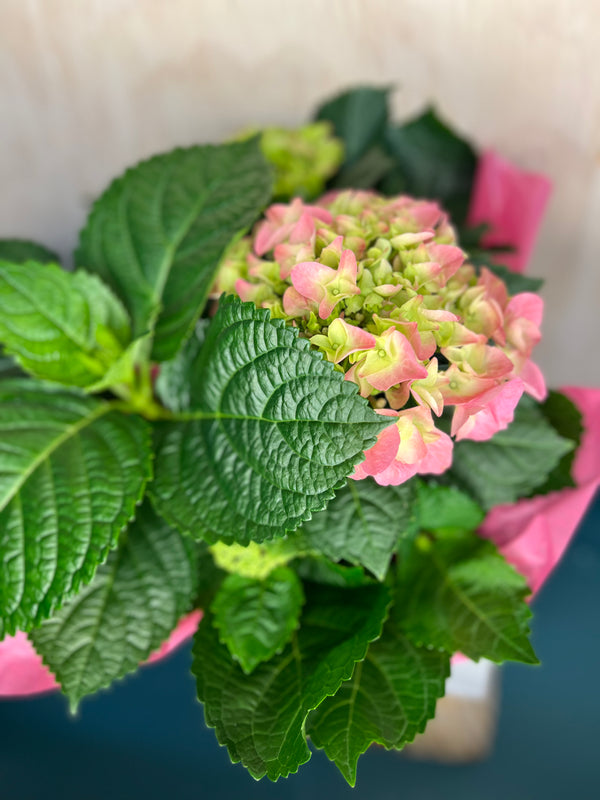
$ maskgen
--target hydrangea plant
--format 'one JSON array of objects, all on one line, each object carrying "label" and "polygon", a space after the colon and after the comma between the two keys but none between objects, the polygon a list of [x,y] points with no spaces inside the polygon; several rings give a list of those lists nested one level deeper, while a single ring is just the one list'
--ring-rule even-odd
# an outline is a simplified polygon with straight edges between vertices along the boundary
[{"label": "hydrangea plant", "polygon": [[[223,145],[174,150],[131,168],[97,199],[80,237],[73,272],[62,269],[55,255],[38,245],[10,239],[0,243],[0,637],[25,631],[72,705],[126,675],[155,652],[192,608],[204,611],[193,644],[193,672],[206,719],[230,754],[256,778],[287,776],[310,758],[308,738],[355,784],[357,759],[373,742],[400,750],[424,729],[444,691],[451,655],[538,663],[529,640],[528,583],[476,529],[491,506],[570,485],[572,453],[580,435],[579,415],[563,395],[549,394],[530,355],[540,336],[542,306],[533,282],[495,266],[479,230],[464,230],[466,202],[473,177],[474,154],[431,113],[400,128],[388,124],[384,92],[362,88],[327,103],[316,116],[329,122],[287,137],[280,131]],[[274,205],[271,159],[279,171]]]}]

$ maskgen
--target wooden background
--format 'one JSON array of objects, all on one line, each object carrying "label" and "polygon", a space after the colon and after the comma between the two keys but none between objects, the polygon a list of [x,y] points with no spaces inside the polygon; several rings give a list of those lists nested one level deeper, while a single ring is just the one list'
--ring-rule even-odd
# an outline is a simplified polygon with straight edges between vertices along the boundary
[{"label": "wooden background", "polygon": [[0,0],[0,178],[0,234],[36,238],[68,256],[91,199],[126,165],[171,146],[218,139],[249,123],[300,123],[320,98],[358,81],[395,86],[394,109],[399,118],[414,113],[432,100],[443,115],[481,147],[493,147],[525,168],[540,170],[552,177],[555,189],[531,270],[546,278],[547,313],[539,359],[552,383],[600,384],[600,311],[600,2],[596,0],[147,0]]}]

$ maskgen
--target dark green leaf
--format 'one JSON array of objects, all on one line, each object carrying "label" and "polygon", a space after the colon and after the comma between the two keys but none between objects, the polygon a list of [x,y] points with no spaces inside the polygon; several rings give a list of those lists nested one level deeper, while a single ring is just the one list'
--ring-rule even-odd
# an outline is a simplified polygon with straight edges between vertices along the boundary
[{"label": "dark green leaf", "polygon": [[401,540],[411,541],[416,531],[415,497],[414,484],[410,483],[400,486],[379,486],[371,478],[359,481],[350,480],[324,511],[317,514],[296,535],[306,549],[323,554],[333,561],[344,560],[364,567],[372,572],[380,580],[384,579],[393,553]]},{"label": "dark green leaf", "polygon": [[454,530],[474,530],[480,525],[484,517],[484,513],[480,506],[468,495],[456,488],[420,481],[418,488],[418,506],[417,515],[420,528],[426,530],[432,531],[449,529]]},{"label": "dark green leaf", "polygon": [[172,411],[179,412],[188,410],[190,406],[190,371],[198,357],[204,341],[209,323],[207,319],[199,320],[191,337],[187,340],[174,359],[161,363],[159,374],[155,384],[156,393],[163,404]]},{"label": "dark green leaf", "polygon": [[375,583],[374,579],[367,574],[361,567],[347,566],[333,562],[322,556],[305,556],[291,562],[298,575],[305,581],[343,588],[354,588]]},{"label": "dark green leaf", "polygon": [[231,573],[223,582],[211,606],[214,617],[214,624],[219,632],[219,638],[228,648],[233,659],[238,661],[245,673],[250,674],[261,662],[266,661],[284,648],[298,624],[303,600],[302,586],[296,574],[289,568],[281,567],[271,572],[263,581]]},{"label": "dark green leaf", "polygon": [[44,263],[52,263],[59,264],[60,260],[56,253],[39,244],[27,240],[15,239],[0,239],[0,261],[6,261],[20,264],[30,261]]},{"label": "dark green leaf", "polygon": [[321,105],[316,113],[316,120],[329,120],[333,123],[335,135],[343,140],[345,148],[345,164],[351,164],[358,160],[382,135],[388,119],[388,88],[358,87],[345,92]]},{"label": "dark green leaf", "polygon": [[356,664],[351,680],[344,682],[334,696],[326,698],[308,717],[307,732],[316,747],[324,749],[327,757],[335,763],[351,786],[355,786],[357,758],[373,743],[400,750],[425,728],[426,722],[434,716],[437,701],[444,693],[446,679],[449,674],[449,657],[447,653],[416,646],[409,641],[394,621],[390,620],[385,626],[381,638],[369,646],[365,660]]},{"label": "dark green leaf", "polygon": [[190,372],[191,408],[188,421],[165,423],[159,427],[156,475],[151,492],[159,512],[174,525],[198,538],[245,544],[280,536],[309,519],[313,512],[321,510],[388,421],[374,413],[349,382],[282,321],[270,321],[268,312],[230,297],[222,299],[201,352]]},{"label": "dark green leaf", "polygon": [[70,273],[53,264],[44,265],[33,262],[19,264],[0,261],[0,341],[22,368],[36,377],[64,384],[88,388],[101,381],[111,366],[120,356],[130,340],[129,320],[122,305],[107,287],[95,276],[81,271]]},{"label": "dark green leaf", "polygon": [[365,189],[373,189],[395,166],[395,160],[379,145],[374,145],[369,149],[355,162],[341,169],[333,180],[331,185],[336,188]]},{"label": "dark green leaf", "polygon": [[75,263],[99,273],[122,298],[133,319],[135,337],[152,330],[155,336],[153,356],[158,362],[172,359],[192,329],[204,305],[222,254],[235,235],[249,227],[270,199],[271,172],[263,156],[257,139],[223,145],[178,149],[141,163],[116,180],[97,201],[81,237]]},{"label": "dark green leaf", "polygon": [[410,556],[399,565],[393,614],[400,626],[415,644],[440,648],[452,653],[459,651],[474,660],[486,658],[496,662],[511,660],[534,664],[538,662],[529,640],[529,621],[531,612],[524,598],[530,593],[524,578],[502,557],[493,544],[470,532],[446,531],[432,539],[424,535],[419,538]]},{"label": "dark green leaf", "polygon": [[224,570],[217,566],[207,543],[203,542],[196,542],[197,551],[198,571],[198,590],[195,603],[195,607],[204,608],[209,606],[213,599],[219,587],[227,574]]},{"label": "dark green leaf", "polygon": [[476,163],[476,155],[470,144],[458,136],[440,120],[433,110],[428,110],[419,117],[401,126],[387,128],[386,143],[397,164],[395,175],[384,182],[383,188],[386,193],[393,194],[403,192],[419,197],[438,200],[449,213],[454,224],[461,224],[465,219],[469,204]]},{"label": "dark green leaf", "polygon": [[116,545],[119,534],[133,516],[151,473],[151,456],[148,425],[142,418],[126,416],[111,409],[111,405],[73,392],[54,390],[48,385],[29,380],[5,380],[0,383],[0,618],[9,634],[17,629],[28,630],[50,615],[64,597],[92,579],[98,566]]},{"label": "dark green leaf", "polygon": [[455,443],[452,468],[449,474],[450,480],[454,477],[486,510],[496,505],[514,502],[545,482],[562,457],[573,449],[573,442],[560,436],[547,421],[535,402],[526,396],[516,409],[514,420],[507,429],[499,432],[490,440],[481,442],[465,440]]},{"label": "dark green leaf", "polygon": [[572,475],[572,465],[584,431],[581,412],[570,399],[560,392],[550,391],[547,400],[539,406],[540,410],[546,419],[559,435],[573,443],[573,449],[565,454],[550,473],[545,483],[533,490],[535,495],[547,493],[576,485]]},{"label": "dark green leaf", "polygon": [[292,774],[311,757],[303,730],[307,715],[328,696],[336,693],[343,681],[351,677],[355,663],[363,659],[369,643],[380,635],[388,604],[388,590],[378,585],[349,590],[306,584],[306,601],[300,628],[282,653],[261,665],[248,677],[232,659],[226,647],[220,643],[210,615],[203,618],[194,642],[192,671],[197,680],[198,697],[204,704],[206,724],[215,728],[220,744],[227,746],[232,762],[241,762],[256,779],[266,775],[272,780]]},{"label": "dark green leaf", "polygon": [[170,527],[153,512],[146,502],[138,511],[136,519],[125,534],[119,547],[99,569],[92,583],[86,587],[54,616],[31,634],[34,646],[61,685],[73,709],[86,696],[108,686],[132,671],[166,640],[181,616],[191,608],[197,584],[195,544]]}]

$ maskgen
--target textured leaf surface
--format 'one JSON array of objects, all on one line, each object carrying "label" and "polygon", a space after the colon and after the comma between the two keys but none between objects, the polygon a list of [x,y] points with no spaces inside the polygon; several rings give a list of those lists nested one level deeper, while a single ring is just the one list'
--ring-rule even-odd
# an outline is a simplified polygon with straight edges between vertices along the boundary
[{"label": "textured leaf surface", "polygon": [[281,654],[261,665],[248,677],[232,659],[226,647],[220,643],[209,614],[203,619],[194,642],[192,670],[197,679],[198,697],[204,704],[206,723],[215,728],[219,742],[227,746],[232,762],[241,761],[256,779],[266,774],[272,781],[294,772],[311,757],[304,731],[305,716],[328,696],[335,693],[343,681],[351,677],[356,662],[364,658],[369,642],[379,636],[387,608],[388,592],[379,585],[350,590],[305,584],[307,602],[303,612],[299,631]]},{"label": "textured leaf surface", "polygon": [[229,575],[222,584],[212,604],[215,626],[218,630],[220,640],[227,646],[232,657],[240,663],[244,672],[251,673],[259,663],[267,660],[283,649],[298,625],[303,599],[302,586],[296,574],[291,569],[283,567],[272,571],[263,581],[234,574]]},{"label": "textured leaf surface", "polygon": [[409,641],[394,621],[390,620],[385,626],[381,638],[370,645],[364,661],[357,663],[351,680],[344,682],[334,696],[326,698],[320,706],[308,716],[307,732],[316,747],[324,750],[328,758],[336,764],[350,785],[355,786],[357,760],[374,742],[389,748],[401,749],[425,728],[427,721],[434,716],[437,701],[444,693],[446,679],[449,674],[449,657],[447,653],[416,646]]},{"label": "textured leaf surface", "polygon": [[486,510],[496,505],[513,502],[529,493],[544,482],[563,456],[573,449],[573,442],[560,436],[545,418],[536,404],[527,397],[518,405],[513,422],[505,430],[501,431],[488,441],[478,442],[465,440],[455,443],[450,477],[455,476],[461,485],[465,487]]},{"label": "textured leaf surface", "polygon": [[559,435],[573,443],[573,449],[563,455],[561,459],[548,476],[544,484],[535,488],[533,494],[544,494],[576,485],[572,475],[572,467],[584,430],[581,412],[570,399],[560,392],[550,391],[547,399],[540,407],[541,413]]},{"label": "textured leaf surface", "polygon": [[71,274],[52,264],[43,265],[35,262],[19,264],[0,261],[0,341],[7,351],[26,371],[39,378],[80,387],[88,387],[101,379],[129,342],[130,334],[128,316],[121,304],[96,276],[80,271]]},{"label": "textured leaf surface", "polygon": [[191,403],[190,420],[159,425],[156,477],[151,490],[157,509],[168,521],[197,538],[246,544],[251,540],[262,541],[295,529],[324,506],[388,421],[373,412],[349,382],[282,321],[270,321],[268,313],[231,297],[222,300],[197,361],[190,371]]},{"label": "textured leaf surface", "polygon": [[454,529],[473,530],[479,526],[484,518],[484,513],[480,506],[468,495],[454,487],[444,486],[420,481],[418,487],[418,501],[417,514],[420,528],[432,531],[448,529]]},{"label": "textured leaf surface", "polygon": [[65,595],[91,580],[97,567],[116,544],[120,532],[134,515],[135,505],[141,498],[151,471],[151,457],[148,426],[142,419],[112,411],[110,405],[75,393],[57,390],[30,380],[7,380],[0,383],[0,616],[10,634],[16,629],[27,630],[48,616]]},{"label": "textured leaf surface", "polygon": [[450,214],[453,222],[458,225],[463,222],[467,212],[476,163],[476,155],[469,143],[459,137],[442,122],[431,109],[421,116],[401,126],[389,128],[386,133],[386,143],[397,164],[396,171],[384,185],[386,193],[407,193],[414,196],[438,200]]},{"label": "textured leaf surface", "polygon": [[15,239],[0,239],[0,261],[4,261],[16,263],[24,263],[28,261],[33,261],[41,263],[52,263],[59,264],[60,260],[57,254],[42,245],[27,240]]},{"label": "textured leaf surface", "polygon": [[171,528],[152,511],[147,502],[139,511],[118,548],[99,569],[93,581],[49,620],[30,634],[35,647],[56,677],[73,708],[85,696],[95,692],[136,669],[169,635],[182,615],[191,608],[197,586],[196,545]]},{"label": "textured leaf surface", "polygon": [[415,490],[412,482],[401,486],[380,486],[370,479],[358,481],[351,480],[337,495],[325,511],[315,515],[311,521],[305,524],[297,537],[307,549],[321,553],[334,561],[344,560],[365,567],[381,580],[385,577],[392,555],[401,540],[408,545],[416,532]]},{"label": "textured leaf surface", "polygon": [[345,164],[351,164],[364,155],[370,147],[381,137],[388,118],[388,88],[359,87],[339,95],[321,106],[316,113],[316,120],[330,120],[334,127],[335,134],[343,140],[345,148]]},{"label": "textured leaf surface", "polygon": [[175,150],[141,163],[116,180],[97,201],[82,233],[75,263],[99,273],[122,298],[132,317],[135,337],[141,336],[151,329],[155,331],[154,357],[158,362],[173,358],[182,342],[189,334],[206,301],[221,255],[234,236],[250,226],[270,199],[271,174],[256,139],[219,146],[206,146]]},{"label": "textured leaf surface", "polygon": [[416,644],[441,648],[450,653],[458,651],[475,660],[486,658],[496,662],[511,660],[537,664],[537,659],[528,639],[531,612],[524,599],[530,592],[524,579],[499,553],[493,544],[467,532],[446,532],[433,540],[421,536],[410,557],[403,562],[398,571],[395,602],[393,612],[399,624]]}]

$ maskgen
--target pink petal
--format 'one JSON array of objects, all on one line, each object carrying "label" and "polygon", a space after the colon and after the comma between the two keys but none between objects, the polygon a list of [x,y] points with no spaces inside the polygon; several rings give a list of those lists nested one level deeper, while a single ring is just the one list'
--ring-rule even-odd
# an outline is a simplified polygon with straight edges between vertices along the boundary
[{"label": "pink petal", "polygon": [[543,402],[546,398],[548,393],[544,376],[539,366],[529,359],[527,359],[517,376],[523,381],[526,392],[539,402]]},{"label": "pink petal", "polygon": [[519,378],[515,378],[492,389],[468,403],[457,406],[452,421],[451,433],[457,440],[468,439],[479,441],[486,441],[499,431],[505,429],[514,417],[514,411],[524,391],[524,384]]},{"label": "pink petal", "polygon": [[317,303],[321,302],[326,293],[324,284],[336,276],[336,271],[317,262],[301,262],[293,267],[290,274],[293,286],[299,294]]},{"label": "pink petal", "polygon": [[514,248],[515,252],[500,255],[497,259],[519,273],[524,271],[532,253],[542,219],[551,191],[551,182],[543,175],[522,171],[490,150],[480,158],[475,178],[468,223],[475,225],[486,223],[492,227],[482,240],[486,246],[507,245]]},{"label": "pink petal", "polygon": [[439,436],[435,441],[428,444],[427,450],[427,454],[418,466],[418,474],[441,474],[451,467],[452,459],[453,443],[451,438],[445,433],[440,431]]}]

